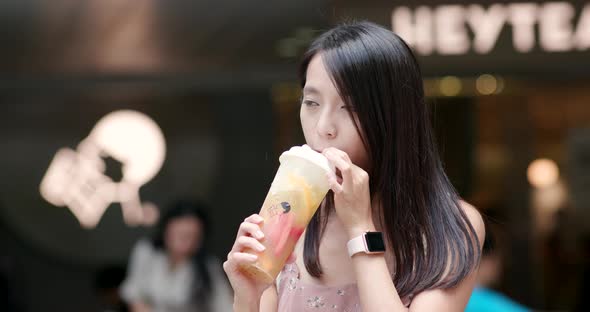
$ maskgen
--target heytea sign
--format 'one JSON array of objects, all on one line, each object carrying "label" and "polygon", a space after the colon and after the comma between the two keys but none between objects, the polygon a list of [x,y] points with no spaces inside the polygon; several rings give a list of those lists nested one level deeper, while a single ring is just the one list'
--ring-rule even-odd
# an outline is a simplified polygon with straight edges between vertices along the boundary
[{"label": "heytea sign", "polygon": [[548,2],[543,4],[531,3],[493,4],[486,7],[478,4],[466,5],[442,5],[434,7],[420,6],[413,10],[407,7],[398,7],[393,10],[391,18],[392,29],[408,42],[419,54],[426,55],[437,53],[444,55],[460,55],[473,51],[480,54],[486,54],[492,52],[504,26],[510,24],[512,29],[511,34],[514,49],[523,54],[531,51],[537,46],[544,52],[586,51],[590,49],[590,3],[588,3],[578,12],[572,4],[567,2]]}]

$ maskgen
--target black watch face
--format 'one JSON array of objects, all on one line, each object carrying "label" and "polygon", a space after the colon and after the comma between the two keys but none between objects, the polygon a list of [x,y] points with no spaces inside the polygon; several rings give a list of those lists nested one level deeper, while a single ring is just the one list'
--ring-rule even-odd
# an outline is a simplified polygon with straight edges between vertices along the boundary
[{"label": "black watch face", "polygon": [[385,251],[385,247],[383,238],[382,233],[378,232],[367,232],[365,236],[368,249],[369,252],[383,252]]}]

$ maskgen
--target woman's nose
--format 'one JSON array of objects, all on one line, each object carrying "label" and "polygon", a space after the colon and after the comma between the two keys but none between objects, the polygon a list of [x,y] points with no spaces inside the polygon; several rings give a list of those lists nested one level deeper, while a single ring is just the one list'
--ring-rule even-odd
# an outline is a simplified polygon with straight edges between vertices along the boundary
[{"label": "woman's nose", "polygon": [[320,136],[325,138],[332,139],[336,137],[337,133],[337,129],[336,124],[334,120],[331,115],[332,115],[329,110],[325,110],[320,116],[317,125],[317,131]]}]

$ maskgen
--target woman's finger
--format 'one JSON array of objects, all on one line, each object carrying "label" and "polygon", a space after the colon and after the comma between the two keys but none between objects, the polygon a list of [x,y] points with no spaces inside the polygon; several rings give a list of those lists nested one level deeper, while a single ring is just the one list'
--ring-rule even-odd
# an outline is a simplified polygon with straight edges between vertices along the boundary
[{"label": "woman's finger", "polygon": [[336,177],[332,175],[329,175],[327,176],[330,187],[331,190],[336,194],[337,194],[341,193],[343,189],[341,184],[338,181]]},{"label": "woman's finger", "polygon": [[350,189],[352,185],[353,178],[352,171],[354,168],[354,166],[350,160],[345,152],[338,150],[334,148],[329,148],[323,151],[323,155],[340,171],[342,178],[342,188],[346,189]]},{"label": "woman's finger", "polygon": [[240,251],[240,252],[246,249],[251,249],[258,252],[262,252],[266,249],[263,244],[262,244],[257,240],[251,237],[245,236],[240,236],[236,241],[233,250],[236,251]]},{"label": "woman's finger", "polygon": [[264,219],[260,215],[256,214],[252,214],[243,221],[256,224],[260,224],[263,223]]},{"label": "woman's finger", "polygon": [[264,234],[261,229],[259,225],[245,221],[240,224],[240,225],[236,238],[237,239],[242,236],[250,236],[255,238],[259,240],[261,240],[264,238]]},{"label": "woman's finger", "polygon": [[238,265],[241,264],[247,264],[256,262],[258,260],[258,256],[249,253],[239,252],[233,252],[228,255],[228,261]]}]

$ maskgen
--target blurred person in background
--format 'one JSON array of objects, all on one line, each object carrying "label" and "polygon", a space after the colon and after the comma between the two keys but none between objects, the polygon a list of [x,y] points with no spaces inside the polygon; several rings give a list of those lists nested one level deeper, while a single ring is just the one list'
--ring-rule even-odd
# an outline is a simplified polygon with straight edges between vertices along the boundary
[{"label": "blurred person in background", "polygon": [[525,312],[531,310],[523,306],[497,291],[492,289],[497,283],[502,272],[501,254],[496,248],[496,241],[492,229],[487,225],[485,238],[483,246],[482,255],[478,271],[477,280],[477,284],[473,292],[465,310],[467,312],[491,312],[495,311],[510,312]]},{"label": "blurred person in background", "polygon": [[160,219],[154,238],[150,241],[146,240],[140,240],[133,249],[128,269],[128,274],[121,288],[121,296],[129,305],[130,311],[137,312],[230,311],[233,295],[222,270],[221,263],[207,253],[205,244],[209,231],[209,224],[205,212],[205,206],[201,203],[189,201],[178,201],[171,206]]}]

